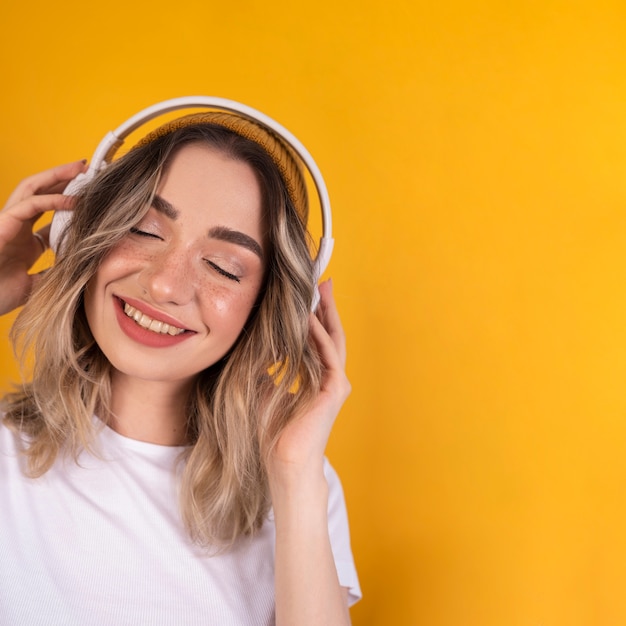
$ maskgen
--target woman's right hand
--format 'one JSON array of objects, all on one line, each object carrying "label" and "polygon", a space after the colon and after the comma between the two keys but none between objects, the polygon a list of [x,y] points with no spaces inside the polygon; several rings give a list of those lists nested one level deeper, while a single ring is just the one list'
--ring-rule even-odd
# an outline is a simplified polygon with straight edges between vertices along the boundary
[{"label": "woman's right hand", "polygon": [[37,237],[33,232],[34,224],[45,211],[71,210],[74,199],[61,193],[70,180],[86,169],[85,161],[78,161],[56,167],[24,179],[10,196],[5,206],[0,213],[0,314],[5,314],[25,303],[37,279],[37,275],[31,275],[27,273],[49,245],[49,225],[37,230]]}]

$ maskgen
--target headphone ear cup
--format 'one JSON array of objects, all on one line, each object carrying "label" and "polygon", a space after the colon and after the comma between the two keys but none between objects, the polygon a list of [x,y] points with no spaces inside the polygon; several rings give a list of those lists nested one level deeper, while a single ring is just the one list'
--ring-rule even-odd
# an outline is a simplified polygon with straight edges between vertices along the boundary
[{"label": "headphone ear cup", "polygon": [[334,239],[325,236],[320,239],[320,245],[314,265],[314,273],[315,285],[311,309],[314,313],[320,301],[320,296],[318,287],[318,283],[328,266],[332,253],[334,245]]},{"label": "headphone ear cup", "polygon": [[319,287],[317,283],[316,283],[314,287],[314,291],[311,309],[311,310],[314,314],[319,304],[321,297],[319,291]]},{"label": "headphone ear cup", "polygon": [[[69,224],[71,219],[72,211],[56,211],[53,216],[49,236],[50,247],[57,254],[60,240],[62,234]],[[90,168],[87,172],[78,174],[75,178],[71,180],[63,191],[63,195],[71,196],[77,194],[87,182],[91,180],[94,175],[94,171]]]}]

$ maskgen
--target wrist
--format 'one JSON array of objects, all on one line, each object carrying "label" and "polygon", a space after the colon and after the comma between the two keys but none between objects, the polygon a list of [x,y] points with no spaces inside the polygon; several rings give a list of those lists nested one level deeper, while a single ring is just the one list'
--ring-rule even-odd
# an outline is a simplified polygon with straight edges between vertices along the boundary
[{"label": "wrist", "polygon": [[269,476],[269,487],[273,510],[277,526],[282,523],[293,524],[300,527],[319,523],[325,528],[327,523],[328,495],[328,484],[324,475],[322,466],[319,471],[307,473],[296,472],[274,473]]},{"label": "wrist", "polygon": [[326,494],[328,487],[324,471],[324,458],[318,458],[305,462],[298,462],[282,461],[275,458],[268,463],[267,470],[269,487],[272,494],[307,494],[313,496],[317,494]]}]

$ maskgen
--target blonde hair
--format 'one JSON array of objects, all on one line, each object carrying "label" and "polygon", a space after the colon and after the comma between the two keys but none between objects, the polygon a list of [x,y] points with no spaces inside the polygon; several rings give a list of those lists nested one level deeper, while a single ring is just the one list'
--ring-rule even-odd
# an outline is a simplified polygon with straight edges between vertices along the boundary
[{"label": "blonde hair", "polygon": [[77,457],[83,449],[92,449],[95,433],[94,414],[105,420],[110,402],[111,366],[92,337],[83,307],[83,292],[104,258],[142,218],[150,206],[163,171],[176,150],[189,143],[201,142],[253,167],[262,189],[269,251],[264,285],[247,323],[228,355],[198,375],[188,401],[188,439],[191,443],[182,457],[181,512],[190,536],[196,543],[218,549],[230,546],[237,538],[254,532],[263,522],[270,507],[266,472],[267,458],[285,427],[314,397],[320,388],[321,366],[316,350],[310,344],[308,318],[313,295],[314,275],[306,226],[290,198],[283,178],[267,152],[259,145],[228,130],[212,124],[199,124],[176,130],[128,152],[104,171],[77,196],[75,215],[62,240],[62,249],[54,266],[44,276],[15,321],[11,335],[22,362],[33,356],[31,382],[4,399],[5,423],[25,435],[29,476],[42,476],[61,453]]}]

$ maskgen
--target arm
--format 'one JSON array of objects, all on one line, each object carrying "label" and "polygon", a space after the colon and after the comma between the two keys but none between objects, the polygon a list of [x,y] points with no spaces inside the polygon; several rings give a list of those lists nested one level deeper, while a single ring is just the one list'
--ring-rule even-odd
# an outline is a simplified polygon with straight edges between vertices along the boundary
[{"label": "arm", "polygon": [[276,626],[346,626],[350,624],[346,589],[340,587],[332,553],[328,529],[328,487],[323,473],[324,451],[334,421],[342,405],[350,392],[350,385],[345,374],[345,337],[333,298],[331,284],[327,282],[320,286],[321,302],[316,316],[311,316],[311,335],[320,353],[325,372],[322,388],[318,397],[306,413],[294,419],[281,436],[271,459],[269,469],[269,482],[273,505],[276,529]]},{"label": "arm", "polygon": [[33,233],[34,224],[44,212],[54,210],[67,210],[72,208],[72,198],[60,195],[66,184],[86,167],[84,161],[80,161],[60,166],[32,176],[22,181],[11,195],[0,214],[0,316],[24,304],[34,285],[37,277],[27,273],[47,246],[49,226],[38,231],[39,240]]}]

